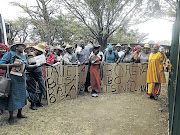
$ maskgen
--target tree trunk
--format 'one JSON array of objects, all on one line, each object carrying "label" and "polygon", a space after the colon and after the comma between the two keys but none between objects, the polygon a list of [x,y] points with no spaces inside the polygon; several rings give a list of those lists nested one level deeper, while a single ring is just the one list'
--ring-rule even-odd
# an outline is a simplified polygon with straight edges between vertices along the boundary
[{"label": "tree trunk", "polygon": [[106,49],[107,45],[107,38],[103,39],[101,36],[99,39],[98,37],[98,42],[100,46],[101,44],[101,48],[100,48],[102,51]]}]

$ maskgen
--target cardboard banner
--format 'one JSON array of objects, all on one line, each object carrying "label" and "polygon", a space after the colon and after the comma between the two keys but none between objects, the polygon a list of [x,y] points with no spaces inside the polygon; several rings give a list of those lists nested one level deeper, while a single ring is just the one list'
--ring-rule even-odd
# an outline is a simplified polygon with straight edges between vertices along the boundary
[{"label": "cardboard banner", "polygon": [[117,93],[128,92],[132,92],[136,91],[141,92],[145,92],[147,83],[146,84],[147,72],[147,64],[143,64],[133,63],[135,64],[127,63],[120,63],[118,64],[114,63],[110,63],[105,65],[104,66],[104,70],[103,87],[103,91],[108,92]]},{"label": "cardboard banner", "polygon": [[87,75],[88,69],[88,65],[80,65],[78,70],[80,71],[78,71],[79,77],[78,90],[80,92],[84,91],[85,87],[84,85],[85,85]]},{"label": "cardboard banner", "polygon": [[88,69],[88,65],[79,65],[81,66],[75,65],[62,65],[60,66],[50,67],[46,67],[46,78],[47,92],[47,96],[48,104],[50,104],[58,102],[62,100],[69,99],[74,99],[78,97],[79,91],[84,91],[84,84],[86,80],[87,71]]},{"label": "cardboard banner", "polygon": [[78,72],[78,66],[76,65],[63,65],[65,66],[47,67],[46,68],[46,78],[47,92],[47,96],[48,104],[49,104],[53,103],[58,102],[65,99],[73,99],[77,98],[78,92],[78,79],[79,81]]}]

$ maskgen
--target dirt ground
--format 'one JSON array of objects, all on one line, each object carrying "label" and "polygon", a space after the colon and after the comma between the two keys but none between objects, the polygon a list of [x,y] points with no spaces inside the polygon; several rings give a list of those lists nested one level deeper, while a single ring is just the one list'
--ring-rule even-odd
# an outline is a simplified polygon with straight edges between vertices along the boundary
[{"label": "dirt ground", "polygon": [[100,94],[98,98],[92,98],[90,94],[83,94],[79,96],[79,98],[72,100],[68,100],[48,106],[42,107],[35,111],[29,109],[29,105],[23,108],[23,113],[28,116],[29,119],[21,120],[16,119],[16,123],[13,125],[8,125],[7,121],[8,117],[8,113],[6,111],[0,118],[0,135],[65,135],[168,135],[168,120],[167,97],[167,84],[163,84],[161,94],[158,100],[153,100],[144,95],[133,93],[126,93],[116,94],[104,93]]}]

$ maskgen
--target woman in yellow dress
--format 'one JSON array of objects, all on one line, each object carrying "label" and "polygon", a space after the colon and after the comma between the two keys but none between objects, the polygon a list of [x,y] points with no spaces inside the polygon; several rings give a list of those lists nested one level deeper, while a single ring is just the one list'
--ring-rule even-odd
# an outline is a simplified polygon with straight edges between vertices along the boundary
[{"label": "woman in yellow dress", "polygon": [[161,83],[165,83],[166,82],[163,66],[163,57],[161,53],[157,51],[160,49],[159,48],[159,44],[158,46],[157,44],[153,46],[152,51],[152,52],[149,57],[148,70],[147,75],[148,91],[148,95],[152,98],[157,99],[159,94],[160,94]]}]

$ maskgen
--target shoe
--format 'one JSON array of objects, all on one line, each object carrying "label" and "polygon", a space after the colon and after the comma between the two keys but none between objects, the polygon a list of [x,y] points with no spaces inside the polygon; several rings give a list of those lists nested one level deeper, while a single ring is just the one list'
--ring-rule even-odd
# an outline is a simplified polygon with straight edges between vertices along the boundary
[{"label": "shoe", "polygon": [[15,118],[11,117],[8,119],[8,123],[11,125],[15,124],[14,123],[14,119]]},{"label": "shoe", "polygon": [[92,97],[98,97],[98,94],[94,93],[93,92]]},{"label": "shoe", "polygon": [[90,91],[86,90],[83,92],[90,93],[88,92]]},{"label": "shoe", "polygon": [[33,110],[37,110],[37,107],[35,106],[30,106],[29,108]]},{"label": "shoe", "polygon": [[36,106],[39,107],[44,107],[42,103],[36,103]]},{"label": "shoe", "polygon": [[21,114],[17,114],[17,118],[22,119],[20,118],[25,119],[28,117]]},{"label": "shoe", "polygon": [[157,100],[159,98],[156,96],[154,96],[154,100]]}]

